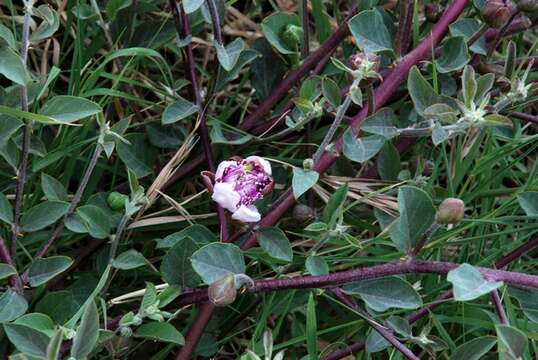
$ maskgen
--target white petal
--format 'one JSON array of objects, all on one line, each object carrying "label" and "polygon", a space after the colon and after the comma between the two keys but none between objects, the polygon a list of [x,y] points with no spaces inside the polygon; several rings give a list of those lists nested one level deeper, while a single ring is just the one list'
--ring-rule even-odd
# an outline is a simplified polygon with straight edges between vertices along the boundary
[{"label": "white petal", "polygon": [[215,178],[216,179],[222,177],[224,171],[227,167],[232,166],[237,166],[237,165],[236,161],[222,161],[218,166],[216,171]]},{"label": "white petal", "polygon": [[271,175],[272,171],[271,166],[269,162],[263,158],[258,156],[250,156],[246,158],[243,160],[254,162],[260,165],[261,165],[265,172],[269,175]]},{"label": "white petal", "polygon": [[248,206],[242,205],[232,214],[232,219],[238,220],[244,222],[258,222],[261,218],[261,216],[256,207],[252,206]]},{"label": "white petal", "polygon": [[232,184],[226,183],[215,183],[212,196],[212,199],[224,208],[232,212],[237,211],[237,205],[240,200],[240,194],[233,190]]}]

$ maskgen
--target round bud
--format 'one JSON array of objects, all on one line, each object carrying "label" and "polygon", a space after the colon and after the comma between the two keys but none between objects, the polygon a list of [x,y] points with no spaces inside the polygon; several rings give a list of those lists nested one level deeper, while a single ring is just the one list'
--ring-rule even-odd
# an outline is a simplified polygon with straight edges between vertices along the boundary
[{"label": "round bud", "polygon": [[118,192],[114,191],[109,194],[107,200],[109,206],[114,210],[124,210],[125,200],[128,199],[127,195],[122,194]]},{"label": "round bud", "polygon": [[304,223],[313,219],[314,217],[314,213],[313,209],[308,206],[299,203],[294,206],[293,211],[293,218],[299,222]]},{"label": "round bud", "polygon": [[457,224],[463,219],[465,210],[465,205],[463,201],[457,198],[447,198],[441,203],[439,207],[436,215],[436,219],[437,223],[442,224]]},{"label": "round bud", "polygon": [[500,28],[507,24],[507,23],[515,11],[515,7],[510,0],[506,1],[502,0],[488,0],[481,10],[482,17],[487,24],[491,27],[496,28]]},{"label": "round bud", "polygon": [[514,0],[519,10],[523,12],[529,13],[533,13],[538,12],[538,1],[536,0]]},{"label": "round bud", "polygon": [[129,327],[121,327],[120,330],[120,335],[123,337],[131,337],[133,334],[133,332],[131,328]]},{"label": "round bud", "polygon": [[214,282],[209,286],[208,291],[208,296],[210,301],[216,306],[226,306],[233,303],[236,299],[237,291],[235,284],[235,279],[233,274],[229,273],[220,279]]},{"label": "round bud", "polygon": [[379,63],[379,56],[373,53],[357,53],[350,56],[348,60],[348,64],[352,70],[358,70],[366,64],[370,66],[369,70],[377,71]]},{"label": "round bud", "polygon": [[303,35],[303,32],[302,27],[296,25],[290,24],[288,24],[282,32],[281,37],[282,39],[288,47],[293,49],[297,45],[299,44]]},{"label": "round bud", "polygon": [[306,170],[312,170],[314,165],[314,163],[313,159],[309,158],[303,161],[303,168]]},{"label": "round bud", "polygon": [[437,22],[440,18],[442,14],[443,10],[443,7],[439,4],[434,2],[429,4],[425,5],[425,15],[427,20],[431,22]]}]

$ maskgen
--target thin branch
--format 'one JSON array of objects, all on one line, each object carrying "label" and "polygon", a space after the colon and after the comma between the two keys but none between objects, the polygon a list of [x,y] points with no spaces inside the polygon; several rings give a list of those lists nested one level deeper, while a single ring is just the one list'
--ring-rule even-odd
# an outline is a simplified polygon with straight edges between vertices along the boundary
[{"label": "thin branch", "polygon": [[[415,274],[436,274],[445,275],[450,271],[456,269],[460,264],[448,262],[432,261],[412,260],[397,262],[391,262],[383,264],[352,269],[344,271],[331,273],[326,275],[308,276],[299,276],[282,279],[265,279],[255,281],[253,285],[248,288],[248,292],[255,293],[269,292],[293,289],[326,288],[333,288],[347,283],[371,279],[375,279],[392,275]],[[529,287],[538,288],[538,275],[532,275],[524,273],[506,271],[482,267],[476,267],[488,281],[502,281],[509,284]],[[200,301],[207,301],[207,289],[190,292],[186,297]],[[410,322],[414,322],[424,315],[416,315],[418,312],[411,315],[408,319]],[[452,297],[452,292],[442,295],[442,299]],[[426,313],[433,308],[428,306]],[[180,302],[185,305],[185,300]]]},{"label": "thin branch", "polygon": [[94,170],[100,155],[102,151],[102,146],[99,144],[97,144],[83,176],[75,193],[72,199],[69,207],[66,213],[63,217],[61,221],[57,223],[56,227],[51,236],[47,242],[41,249],[36,256],[38,258],[45,256],[50,248],[61,234],[65,226],[65,222],[70,215],[72,215],[76,208],[80,202],[83,194]]},{"label": "thin branch", "polygon": [[392,331],[382,326],[376,322],[368,318],[365,318],[369,325],[377,332],[386,340],[391,344],[407,359],[420,360],[416,355],[401,342],[397,339]]},{"label": "thin branch", "polygon": [[467,46],[470,47],[479,39],[485,34],[489,27],[487,24],[488,23],[483,23],[479,29],[479,30],[474,33],[468,40],[467,42]]},{"label": "thin branch", "polygon": [[[324,64],[329,60],[330,56],[341,42],[349,35],[349,29],[346,22],[357,12],[355,7],[346,18],[343,24],[317,49],[304,59],[300,66],[296,69],[289,72],[288,74],[262,103],[258,105],[254,111],[248,115],[246,119],[237,126],[244,131],[249,131],[258,126],[263,119],[278,102],[287,95],[289,90],[304,76],[308,74],[312,68],[316,68],[317,72],[321,71]],[[204,156],[198,156],[182,166],[162,188],[165,189],[184,177],[202,164],[204,160]],[[265,132],[265,127],[255,132],[260,133]],[[289,107],[293,106],[293,102],[290,101]]]},{"label": "thin branch", "polygon": [[201,337],[215,310],[215,306],[211,303],[206,303],[201,306],[198,314],[187,334],[185,338],[185,343],[176,356],[174,360],[187,360],[191,359],[191,355],[199,341]]},{"label": "thin branch", "polygon": [[[195,101],[198,111],[198,115],[200,119],[199,133],[204,151],[205,159],[211,172],[215,172],[216,167],[214,162],[211,144],[207,126],[202,96],[199,88],[193,51],[191,42],[186,47],[186,63],[188,72],[191,82],[192,89],[194,93]],[[173,13],[177,34],[181,37],[188,37],[191,33],[190,25],[188,17],[184,10],[182,5],[178,5],[175,0],[170,0],[170,5]],[[217,214],[219,219],[221,239],[226,242],[229,238],[226,216],[223,208],[217,204]],[[213,3],[213,1],[209,1],[208,4]],[[220,35],[220,26],[219,33]]]},{"label": "thin branch", "polygon": [[493,290],[491,293],[492,302],[493,302],[495,309],[501,323],[507,325],[509,325],[508,317],[507,316],[501,300],[497,291],[498,290]]},{"label": "thin branch", "polygon": [[[221,29],[220,19],[215,1],[216,0],[207,0],[207,4],[212,23],[213,27],[214,37],[216,41],[219,45],[223,45],[223,39]],[[183,6],[180,7],[183,8]]]},{"label": "thin branch", "polygon": [[415,0],[401,0],[400,3],[400,14],[397,32],[396,33],[394,45],[396,55],[400,57],[406,54],[410,44],[410,40],[412,35],[411,29],[413,20],[414,12]]},{"label": "thin branch", "polygon": [[[376,107],[379,108],[385,104],[403,81],[407,79],[407,75],[412,67],[421,61],[428,59],[431,55],[431,49],[437,45],[444,37],[448,30],[448,26],[458,18],[468,4],[469,0],[455,0],[449,8],[448,8],[432,30],[431,34],[425,39],[412,51],[407,55],[401,59],[394,69],[384,80],[377,89],[375,96]],[[285,193],[286,197],[269,212],[259,223],[260,226],[273,226],[295,203],[295,199],[289,188]],[[319,161],[315,161],[314,170],[321,174],[325,172],[337,159],[342,149],[344,137],[340,136],[331,149],[331,152],[324,152]],[[363,108],[353,119],[350,125],[351,129],[356,133],[357,129],[367,116],[368,112],[368,108]],[[243,247],[247,249],[256,244],[256,237],[254,232],[245,242]]]},{"label": "thin branch", "polygon": [[303,59],[309,55],[310,51],[310,47],[309,24],[308,1],[309,0],[301,0],[302,12],[302,17],[303,39],[303,46],[301,50],[301,56]]},{"label": "thin branch", "polygon": [[[495,268],[502,268],[514,261],[518,259],[526,253],[537,247],[538,247],[538,236],[535,237],[513,250],[498,260],[495,264]],[[450,299],[453,295],[453,293],[451,289],[444,292],[433,301],[426,306],[414,312],[406,317],[410,324],[414,323],[426,316],[434,309],[441,305],[446,300]],[[338,360],[363,350],[365,346],[365,342],[358,342],[341,349],[333,352],[322,358],[321,360]],[[190,295],[190,300],[198,300],[194,296]]]},{"label": "thin branch", "polygon": [[[19,221],[24,194],[24,190],[27,174],[27,169],[29,154],[29,150],[31,131],[31,121],[24,119],[21,156],[19,166],[17,170],[17,178],[15,200],[14,213],[12,223],[12,233],[11,254],[15,258],[18,244]],[[25,69],[27,64],[29,45],[30,25],[33,2],[25,3],[24,12],[25,10],[22,32],[21,56]],[[21,85],[21,109],[28,113],[28,90],[26,85]]]},{"label": "thin branch", "polygon": [[524,113],[520,112],[510,112],[509,115],[515,118],[536,124],[538,124],[538,116]]},{"label": "thin branch", "polygon": [[341,123],[352,101],[351,96],[347,96],[345,99],[343,104],[339,107],[336,115],[334,120],[321,143],[320,146],[314,154],[312,159],[317,162],[321,156],[326,150],[332,139],[334,135]]},{"label": "thin branch", "polygon": [[349,32],[347,21],[356,13],[356,9],[353,9],[342,24],[338,28],[319,48],[312,52],[309,56],[305,58],[301,65],[296,69],[290,72],[288,75],[271,93],[240,125],[241,130],[249,131],[259,121],[283,98],[294,85],[298,81],[320,62],[328,54],[332,53],[341,42],[348,36]]},{"label": "thin branch", "polygon": [[14,264],[13,260],[7,247],[5,239],[1,236],[0,237],[0,260],[1,260],[5,263],[13,266]]},{"label": "thin branch", "polygon": [[506,24],[497,32],[496,36],[490,44],[488,44],[487,53],[486,57],[488,58],[492,55],[501,39],[510,27],[510,26],[516,17],[518,14],[519,16],[519,11],[516,11],[510,18]]}]

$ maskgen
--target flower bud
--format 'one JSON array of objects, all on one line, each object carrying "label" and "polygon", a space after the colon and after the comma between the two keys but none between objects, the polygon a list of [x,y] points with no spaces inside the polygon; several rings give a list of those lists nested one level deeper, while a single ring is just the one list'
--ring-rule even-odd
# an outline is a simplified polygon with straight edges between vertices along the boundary
[{"label": "flower bud", "polygon": [[314,213],[313,209],[308,206],[299,203],[294,206],[293,211],[293,218],[297,221],[301,223],[304,223],[313,219],[314,217]]},{"label": "flower bud", "polygon": [[282,32],[281,37],[282,39],[289,48],[294,49],[300,42],[303,35],[303,32],[302,27],[296,25],[290,24],[288,24]]},{"label": "flower bud", "polygon": [[442,14],[443,10],[443,7],[439,4],[435,2],[425,5],[425,15],[427,20],[431,22],[437,22],[440,18]]},{"label": "flower bud", "polygon": [[447,198],[441,203],[439,207],[436,215],[436,219],[437,223],[442,224],[457,224],[463,219],[465,210],[465,205],[463,201],[457,198]]},{"label": "flower bud", "polygon": [[133,332],[131,328],[129,327],[121,327],[120,330],[120,335],[123,337],[131,337],[133,334]]},{"label": "flower bud", "polygon": [[488,0],[481,10],[482,17],[487,24],[491,27],[496,28],[500,28],[507,24],[507,23],[516,9],[510,0],[506,1],[502,0]]},{"label": "flower bud", "polygon": [[538,1],[536,0],[514,0],[519,10],[523,12],[529,13],[533,13],[538,12]]},{"label": "flower bud", "polygon": [[379,56],[373,53],[357,53],[350,56],[348,60],[348,64],[352,70],[357,70],[366,65],[372,68],[368,69],[369,70],[377,71],[379,62]]},{"label": "flower bud", "polygon": [[125,200],[128,199],[127,195],[122,194],[118,192],[114,191],[109,194],[107,200],[109,206],[114,210],[123,210],[125,205]]},{"label": "flower bud", "polygon": [[237,291],[236,289],[234,275],[230,273],[220,279],[214,282],[209,286],[208,291],[208,296],[210,301],[216,306],[226,306],[234,302],[236,298]]},{"label": "flower bud", "polygon": [[309,158],[308,158],[303,161],[303,168],[306,170],[312,170],[314,166],[314,162],[313,159]]}]

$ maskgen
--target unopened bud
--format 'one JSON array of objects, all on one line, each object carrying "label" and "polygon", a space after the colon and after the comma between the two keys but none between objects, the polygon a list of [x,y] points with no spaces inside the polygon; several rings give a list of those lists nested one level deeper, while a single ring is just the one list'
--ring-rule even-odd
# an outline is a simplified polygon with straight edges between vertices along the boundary
[{"label": "unopened bud", "polygon": [[235,301],[237,292],[235,284],[234,274],[229,273],[220,279],[214,282],[209,286],[208,291],[208,296],[210,301],[216,306],[226,306],[233,303]]},{"label": "unopened bud", "polygon": [[431,22],[437,22],[440,18],[442,14],[443,10],[443,7],[439,4],[435,2],[425,5],[425,15],[427,20]]},{"label": "unopened bud", "polygon": [[290,24],[288,24],[282,32],[281,37],[288,47],[292,49],[296,47],[295,46],[299,44],[303,35],[303,32],[302,27],[296,25]]},{"label": "unopened bud", "polygon": [[488,0],[482,9],[481,13],[482,17],[487,24],[491,27],[496,28],[500,28],[507,24],[507,23],[515,11],[515,7],[510,0],[506,1],[502,0]]},{"label": "unopened bud", "polygon": [[314,217],[314,213],[313,209],[308,206],[299,203],[294,206],[293,211],[293,218],[297,221],[301,223],[304,223],[313,219]]},{"label": "unopened bud", "polygon": [[306,170],[312,170],[314,165],[314,163],[313,159],[309,158],[303,161],[303,168]]},{"label": "unopened bud", "polygon": [[463,219],[465,210],[465,205],[463,201],[457,198],[447,198],[441,203],[439,207],[436,215],[436,219],[437,223],[442,224],[457,224]]},{"label": "unopened bud", "polygon": [[379,56],[373,53],[357,53],[350,56],[348,60],[348,64],[352,70],[358,70],[366,64],[372,67],[368,70],[378,71]]},{"label": "unopened bud", "polygon": [[538,12],[538,1],[536,0],[514,0],[519,10],[523,12],[529,13],[533,13]]},{"label": "unopened bud", "polygon": [[118,192],[114,191],[109,194],[107,200],[109,206],[114,210],[123,210],[125,205],[125,200],[128,199],[127,195],[122,194]]}]

